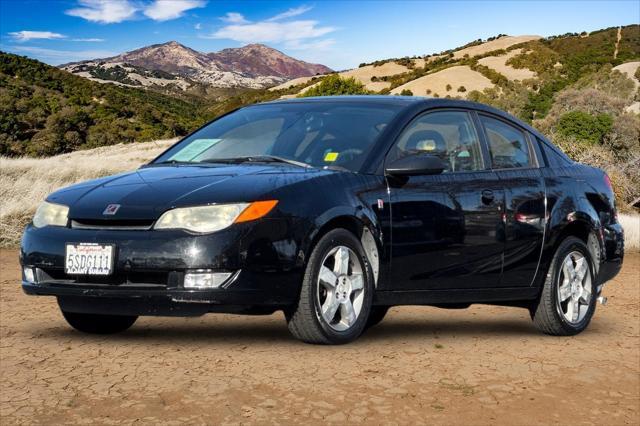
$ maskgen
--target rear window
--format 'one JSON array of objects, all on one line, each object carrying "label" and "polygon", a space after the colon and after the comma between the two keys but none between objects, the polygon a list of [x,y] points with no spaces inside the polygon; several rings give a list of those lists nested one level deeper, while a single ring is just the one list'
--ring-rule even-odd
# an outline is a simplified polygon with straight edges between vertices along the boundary
[{"label": "rear window", "polygon": [[494,169],[500,169],[523,168],[530,167],[531,162],[529,148],[525,135],[522,131],[502,121],[486,116],[480,116],[481,121],[485,129],[489,144],[489,149]]},{"label": "rear window", "polygon": [[537,138],[539,144],[545,156],[549,167],[564,167],[568,165],[572,164],[572,160],[556,147],[544,140]]}]

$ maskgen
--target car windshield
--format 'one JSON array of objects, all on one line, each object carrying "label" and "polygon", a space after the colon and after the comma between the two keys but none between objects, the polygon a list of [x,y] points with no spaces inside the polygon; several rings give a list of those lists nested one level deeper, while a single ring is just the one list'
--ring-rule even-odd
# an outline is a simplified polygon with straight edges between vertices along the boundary
[{"label": "car windshield", "polygon": [[207,163],[248,162],[285,162],[309,167],[334,168],[359,171],[375,143],[378,136],[399,111],[399,106],[342,102],[299,102],[257,105],[244,108],[222,117],[192,134],[160,156],[154,163]]}]

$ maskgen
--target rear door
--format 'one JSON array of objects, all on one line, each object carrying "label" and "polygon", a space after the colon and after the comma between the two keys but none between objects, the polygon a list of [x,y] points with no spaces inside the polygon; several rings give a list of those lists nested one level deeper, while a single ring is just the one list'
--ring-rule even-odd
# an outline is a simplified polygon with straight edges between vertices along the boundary
[{"label": "rear door", "polygon": [[471,112],[464,110],[434,110],[420,115],[407,126],[388,155],[386,163],[405,156],[420,152],[438,156],[448,167],[441,175],[388,178],[391,200],[391,254],[390,289],[407,290],[460,289],[495,287],[500,283],[504,233],[502,215],[504,193],[498,174],[486,167],[484,151]]},{"label": "rear door", "polygon": [[538,267],[545,231],[545,187],[538,161],[538,153],[531,139],[530,133],[516,124],[496,116],[479,113],[479,121],[488,147],[491,167],[498,177],[504,190],[505,200],[505,209],[503,218],[505,225],[504,260],[502,277],[500,287],[510,287],[531,286]]}]

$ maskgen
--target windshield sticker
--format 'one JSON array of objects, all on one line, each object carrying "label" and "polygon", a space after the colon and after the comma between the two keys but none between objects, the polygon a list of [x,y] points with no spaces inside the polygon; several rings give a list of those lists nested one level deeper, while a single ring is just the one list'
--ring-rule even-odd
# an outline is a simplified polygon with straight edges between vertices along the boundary
[{"label": "windshield sticker", "polygon": [[328,152],[325,154],[324,161],[327,162],[335,162],[337,159],[339,155],[339,153],[335,152]]},{"label": "windshield sticker", "polygon": [[189,144],[170,158],[170,160],[181,161],[192,161],[198,157],[213,146],[223,139],[196,139]]}]

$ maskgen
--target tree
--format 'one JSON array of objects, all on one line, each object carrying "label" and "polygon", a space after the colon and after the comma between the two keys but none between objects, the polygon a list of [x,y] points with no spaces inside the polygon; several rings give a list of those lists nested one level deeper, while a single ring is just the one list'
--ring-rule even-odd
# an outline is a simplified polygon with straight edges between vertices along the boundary
[{"label": "tree", "polygon": [[447,84],[446,87],[446,91],[450,91],[452,88],[451,84]]},{"label": "tree", "polygon": [[413,92],[411,90],[407,89],[403,89],[400,93],[401,96],[413,96]]},{"label": "tree", "polygon": [[336,74],[332,74],[323,79],[317,86],[313,86],[303,93],[297,96],[300,97],[323,96],[343,95],[371,94],[370,93],[363,84],[356,80],[352,77],[348,78],[343,78]]},{"label": "tree", "polygon": [[457,91],[462,93],[465,92],[466,92],[467,88],[466,90],[465,86],[460,86],[457,90]]}]

